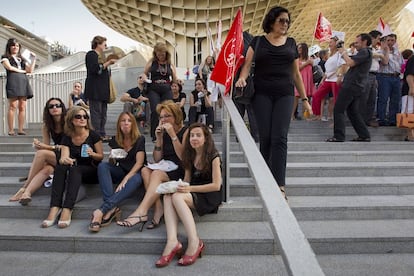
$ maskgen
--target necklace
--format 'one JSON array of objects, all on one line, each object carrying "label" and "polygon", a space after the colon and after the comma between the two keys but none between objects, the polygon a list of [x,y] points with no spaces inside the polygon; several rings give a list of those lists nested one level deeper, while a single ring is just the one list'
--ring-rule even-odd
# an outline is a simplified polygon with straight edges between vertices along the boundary
[{"label": "necklace", "polygon": [[158,63],[158,70],[160,74],[160,75],[165,76],[167,75],[167,64],[162,64]]}]

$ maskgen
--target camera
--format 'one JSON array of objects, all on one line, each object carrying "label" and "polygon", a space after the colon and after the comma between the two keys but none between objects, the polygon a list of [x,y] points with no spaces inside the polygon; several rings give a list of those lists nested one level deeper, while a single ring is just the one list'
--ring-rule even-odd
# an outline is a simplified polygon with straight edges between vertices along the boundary
[{"label": "camera", "polygon": [[340,40],[336,43],[336,48],[339,49],[339,48],[343,48],[344,44],[344,41]]}]

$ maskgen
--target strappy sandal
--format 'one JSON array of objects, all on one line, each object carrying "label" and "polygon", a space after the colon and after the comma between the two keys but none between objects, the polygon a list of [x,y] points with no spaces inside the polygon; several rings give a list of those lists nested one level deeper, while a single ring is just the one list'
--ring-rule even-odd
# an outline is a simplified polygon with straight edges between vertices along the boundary
[{"label": "strappy sandal", "polygon": [[146,228],[150,230],[157,228],[160,226],[163,220],[164,215],[163,217],[162,215],[157,223],[154,218],[151,221],[151,222]]},{"label": "strappy sandal", "polygon": [[[126,219],[122,221],[117,222],[118,225],[120,226],[127,227],[131,227],[138,226],[138,231],[141,232],[142,232],[144,226],[147,222],[147,220],[144,221],[142,218],[144,217],[148,217],[148,215],[144,215],[142,216],[130,216]],[[127,219],[138,219],[138,221],[134,223],[132,223]]]},{"label": "strappy sandal", "polygon": [[20,200],[22,196],[25,191],[25,188],[21,188],[10,198],[9,199],[10,202],[18,201]]},{"label": "strappy sandal", "polygon": [[117,221],[119,221],[121,217],[121,210],[117,207],[114,211],[110,216],[108,219],[106,219],[102,218],[101,227],[104,227],[110,225],[114,219]]}]

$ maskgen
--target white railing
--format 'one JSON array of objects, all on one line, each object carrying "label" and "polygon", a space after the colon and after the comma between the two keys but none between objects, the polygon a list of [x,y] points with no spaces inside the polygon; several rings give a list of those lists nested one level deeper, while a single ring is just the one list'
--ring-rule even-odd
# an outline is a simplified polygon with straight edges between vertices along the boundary
[{"label": "white railing", "polygon": [[324,274],[309,243],[301,229],[292,211],[282,195],[274,178],[266,163],[258,149],[245,124],[231,98],[227,96],[223,96],[224,105],[223,114],[223,125],[222,129],[223,141],[223,171],[224,183],[226,187],[226,197],[229,197],[229,180],[230,134],[230,120],[243,151],[251,173],[269,219],[269,223],[275,238],[277,248],[282,256],[288,274],[296,276],[322,276]]},{"label": "white railing", "polygon": [[[29,81],[35,97],[27,101],[26,116],[26,125],[33,123],[41,123],[44,105],[49,98],[54,97],[61,98],[67,106],[68,102],[69,94],[72,90],[74,81],[81,81],[83,84],[86,77],[86,71],[73,71],[69,72],[47,73],[32,74],[28,75]],[[6,83],[6,75],[2,74],[0,77],[0,93],[1,105],[2,107],[0,112],[2,116],[2,120],[0,122],[0,131],[3,136],[7,130],[7,118],[8,102],[5,89]],[[15,125],[17,125],[17,116],[15,120]]]}]

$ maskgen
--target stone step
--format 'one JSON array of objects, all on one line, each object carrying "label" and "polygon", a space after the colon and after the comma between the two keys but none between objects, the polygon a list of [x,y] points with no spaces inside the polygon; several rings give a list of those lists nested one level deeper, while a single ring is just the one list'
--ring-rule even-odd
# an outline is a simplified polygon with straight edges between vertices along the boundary
[{"label": "stone step", "polygon": [[[230,189],[230,195],[238,197],[239,196],[256,196],[256,191],[253,180],[252,178],[245,178],[231,177],[229,181]],[[4,177],[0,177],[0,194],[11,196],[24,184],[19,181],[19,177],[13,176],[6,176]],[[85,185],[88,194],[99,194],[100,190],[99,185]],[[50,194],[50,189],[43,187],[37,191],[34,195],[41,195]]]},{"label": "stone step", "polygon": [[[157,229],[138,232],[137,227],[127,228],[119,226],[114,223],[104,228],[98,233],[92,233],[88,232],[89,219],[78,219],[74,215],[71,225],[65,229],[60,229],[55,225],[49,228],[44,229],[40,227],[42,219],[22,219],[0,218],[0,251],[67,252],[75,253],[126,254],[159,254],[164,249],[166,233],[164,224]],[[211,222],[197,222],[197,230],[200,237],[206,244],[205,255],[272,255],[276,253],[274,238],[267,222]],[[180,223],[179,228],[179,239],[184,243],[186,235]]]},{"label": "stone step", "polygon": [[316,254],[375,254],[398,253],[414,253],[414,219],[401,220],[397,219],[388,219],[386,220],[353,220],[341,221],[343,220],[298,221],[301,228]]},{"label": "stone step", "polygon": [[365,195],[363,196],[353,195],[351,196],[289,196],[289,205],[299,221],[304,220],[359,220],[414,219],[414,195],[386,195],[382,196],[376,195]]},{"label": "stone step", "polygon": [[[163,275],[176,276],[188,276],[193,275],[206,276],[211,274],[232,276],[241,275],[253,275],[259,273],[259,275],[269,275],[288,276],[281,255],[240,255],[236,254],[228,255],[221,255],[203,254],[202,259],[198,261],[193,265],[185,267],[181,267],[177,265],[178,258],[174,259],[169,266],[159,269],[155,269],[155,263],[162,253],[162,250],[154,254],[127,254],[117,255],[109,253],[105,254],[101,253],[97,254],[81,253],[36,252],[8,251],[4,251],[0,252],[0,265],[2,268],[2,275],[51,275],[55,276],[84,275],[150,275],[159,276]],[[333,261],[326,261],[328,267]],[[360,258],[356,264],[362,263]],[[206,248],[210,245],[206,243]]]},{"label": "stone step", "polygon": [[[218,214],[200,217],[196,216],[197,221],[244,221],[262,221],[264,218],[263,207],[259,197],[232,197],[230,201],[226,203],[223,203]],[[8,202],[9,195],[0,195],[0,218],[26,218],[24,219],[37,218],[40,220],[47,216],[49,210],[50,196],[50,190],[48,195],[39,195],[35,194],[32,198],[32,202],[27,206],[22,206],[17,202]],[[74,218],[87,220],[90,219],[93,210],[99,208],[102,203],[101,193],[93,195],[88,193],[86,198],[76,203],[73,215]],[[124,217],[133,212],[137,207],[140,202],[136,197],[127,200],[120,205]],[[150,217],[152,216],[152,212],[149,213]]]},{"label": "stone step", "polygon": [[[414,162],[333,162],[329,163],[321,162],[317,162],[313,163],[288,163],[286,174],[289,177],[315,177],[317,176],[322,177],[335,176],[339,177],[362,176],[408,176],[412,175],[412,167],[414,166]],[[250,172],[247,163],[230,163],[230,176],[246,177],[250,176]]]},{"label": "stone step", "polygon": [[349,177],[320,177],[287,177],[287,192],[289,195],[302,196],[311,196],[358,195],[414,195],[414,178],[411,176],[371,176]]}]

